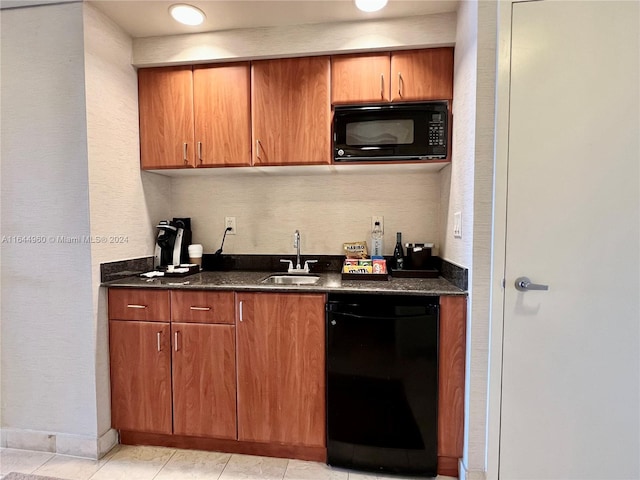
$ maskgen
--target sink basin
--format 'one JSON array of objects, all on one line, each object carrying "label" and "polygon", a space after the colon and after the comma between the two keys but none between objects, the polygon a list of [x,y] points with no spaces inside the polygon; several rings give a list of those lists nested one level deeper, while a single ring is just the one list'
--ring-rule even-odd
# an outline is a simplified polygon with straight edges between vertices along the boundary
[{"label": "sink basin", "polygon": [[260,281],[263,284],[292,285],[314,285],[319,281],[320,277],[313,275],[291,275],[279,274],[277,275],[271,275]]}]

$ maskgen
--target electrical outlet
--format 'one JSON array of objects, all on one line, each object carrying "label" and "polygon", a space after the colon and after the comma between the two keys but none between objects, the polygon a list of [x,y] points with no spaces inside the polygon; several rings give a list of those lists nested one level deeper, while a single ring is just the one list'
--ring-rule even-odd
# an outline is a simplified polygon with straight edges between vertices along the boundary
[{"label": "electrical outlet", "polygon": [[454,238],[462,238],[462,225],[461,212],[455,212],[454,215],[454,221],[453,232]]},{"label": "electrical outlet", "polygon": [[237,233],[236,224],[236,217],[225,217],[225,225],[226,229],[230,227],[232,229],[227,232],[227,235],[234,235]]},{"label": "electrical outlet", "polygon": [[371,219],[371,229],[372,231],[375,225],[375,222],[379,222],[380,223],[380,227],[383,233],[384,233],[384,217],[382,216],[372,216]]}]

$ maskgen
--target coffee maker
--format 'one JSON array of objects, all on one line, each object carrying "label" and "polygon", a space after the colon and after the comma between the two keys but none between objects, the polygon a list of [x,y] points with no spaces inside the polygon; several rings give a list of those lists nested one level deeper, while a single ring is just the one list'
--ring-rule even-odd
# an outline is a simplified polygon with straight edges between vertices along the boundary
[{"label": "coffee maker", "polygon": [[178,265],[182,263],[188,263],[188,247],[191,243],[192,237],[190,218],[173,218],[173,221],[165,220],[160,221],[157,227],[158,231],[155,250],[154,261],[154,268],[164,270],[169,265]]}]

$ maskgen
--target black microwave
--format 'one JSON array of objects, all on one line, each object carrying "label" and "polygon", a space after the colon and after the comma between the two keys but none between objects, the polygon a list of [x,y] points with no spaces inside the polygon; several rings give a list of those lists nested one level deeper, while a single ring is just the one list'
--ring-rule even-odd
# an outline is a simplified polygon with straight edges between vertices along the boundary
[{"label": "black microwave", "polygon": [[449,151],[449,103],[444,101],[418,103],[342,106],[335,106],[333,125],[333,153],[335,162],[413,160],[426,160],[447,159]]}]

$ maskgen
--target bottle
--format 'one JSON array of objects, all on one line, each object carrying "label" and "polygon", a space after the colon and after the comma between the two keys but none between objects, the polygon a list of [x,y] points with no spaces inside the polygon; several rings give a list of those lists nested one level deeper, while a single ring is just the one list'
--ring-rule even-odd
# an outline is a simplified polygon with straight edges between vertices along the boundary
[{"label": "bottle", "polygon": [[372,243],[372,251],[371,256],[383,256],[383,232],[379,222],[377,220],[371,233]]},{"label": "bottle", "polygon": [[396,244],[394,250],[394,255],[393,253],[394,258],[395,268],[398,270],[402,270],[404,265],[404,256],[403,249],[402,245],[401,232],[397,232]]}]

